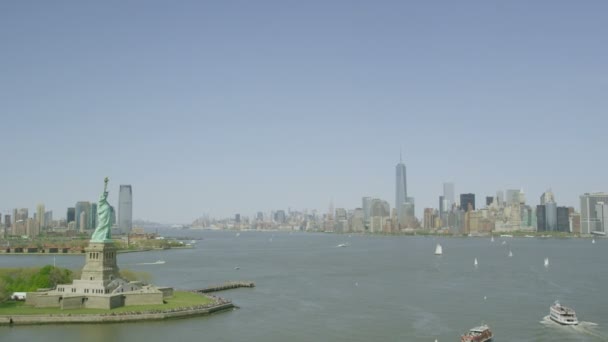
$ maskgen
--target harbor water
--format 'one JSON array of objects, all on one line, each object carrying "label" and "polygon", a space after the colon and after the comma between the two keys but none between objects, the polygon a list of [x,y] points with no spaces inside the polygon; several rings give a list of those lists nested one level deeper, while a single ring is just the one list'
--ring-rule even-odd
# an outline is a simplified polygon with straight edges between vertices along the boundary
[{"label": "harbor water", "polygon": [[[462,333],[483,322],[490,326],[497,341],[608,341],[608,239],[596,239],[595,245],[588,239],[494,238],[455,238],[271,232],[240,232],[192,230],[163,230],[160,234],[196,239],[195,248],[122,254],[118,256],[119,268],[149,272],[153,283],[178,289],[197,289],[229,281],[254,281],[257,287],[231,290],[217,294],[234,302],[240,308],[206,317],[138,323],[29,326],[0,327],[0,341],[173,341],[435,341],[457,341]],[[550,305],[557,301],[576,310],[581,325],[574,327],[559,326],[546,319]],[[53,255],[0,255],[0,267],[40,266],[53,263]],[[56,256],[56,266],[78,269],[84,265],[84,256]],[[444,248],[441,256],[433,255],[438,242]],[[545,258],[549,259],[549,266],[544,266]]]}]

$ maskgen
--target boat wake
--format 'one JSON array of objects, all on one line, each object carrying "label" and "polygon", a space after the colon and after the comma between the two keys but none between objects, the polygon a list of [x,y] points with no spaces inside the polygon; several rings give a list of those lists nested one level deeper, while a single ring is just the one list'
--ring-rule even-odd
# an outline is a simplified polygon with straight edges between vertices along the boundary
[{"label": "boat wake", "polygon": [[549,315],[547,315],[539,322],[545,326],[557,328],[577,333],[588,335],[599,338],[603,340],[607,340],[608,336],[601,333],[594,329],[599,324],[591,322],[580,321],[578,325],[562,325],[557,323],[550,319]]},{"label": "boat wake", "polygon": [[136,263],[135,265],[152,265],[165,264],[165,261],[159,260],[155,262]]}]

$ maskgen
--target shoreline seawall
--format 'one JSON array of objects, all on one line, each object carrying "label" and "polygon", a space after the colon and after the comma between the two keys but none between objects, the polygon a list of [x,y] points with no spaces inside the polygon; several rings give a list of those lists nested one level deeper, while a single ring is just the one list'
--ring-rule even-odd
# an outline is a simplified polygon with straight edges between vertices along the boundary
[{"label": "shoreline seawall", "polygon": [[161,320],[177,318],[183,318],[208,315],[214,313],[231,309],[236,307],[230,302],[225,302],[217,305],[204,307],[186,307],[167,310],[149,311],[139,311],[115,313],[93,314],[72,314],[68,313],[64,314],[26,315],[4,315],[0,316],[0,325],[28,325],[51,324],[64,324],[87,323],[91,324],[100,323],[116,323],[146,321]]}]

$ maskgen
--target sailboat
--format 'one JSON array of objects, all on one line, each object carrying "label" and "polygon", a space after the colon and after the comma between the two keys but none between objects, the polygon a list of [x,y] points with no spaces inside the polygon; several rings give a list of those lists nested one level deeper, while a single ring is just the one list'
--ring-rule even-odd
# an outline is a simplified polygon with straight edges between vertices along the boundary
[{"label": "sailboat", "polygon": [[510,249],[509,252],[508,257],[512,257],[513,255],[512,251]]},{"label": "sailboat", "polygon": [[494,238],[492,234],[491,238],[491,242],[494,242]]},{"label": "sailboat", "polygon": [[544,261],[544,265],[545,267],[549,267],[549,258],[545,258]]},{"label": "sailboat", "polygon": [[595,239],[592,239],[592,244],[595,244]]},{"label": "sailboat", "polygon": [[477,267],[478,265],[478,261],[476,257],[474,260],[474,266]]},{"label": "sailboat", "polygon": [[442,247],[439,243],[438,245],[437,243],[435,251],[435,255],[439,255],[438,256],[442,255]]}]

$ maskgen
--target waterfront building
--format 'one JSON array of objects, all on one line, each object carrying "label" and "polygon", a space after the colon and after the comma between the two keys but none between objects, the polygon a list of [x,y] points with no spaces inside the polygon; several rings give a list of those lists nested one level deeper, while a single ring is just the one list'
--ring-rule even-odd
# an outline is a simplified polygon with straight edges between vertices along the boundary
[{"label": "waterfront building", "polygon": [[370,226],[369,230],[372,232],[383,232],[386,225],[387,221],[390,221],[390,205],[386,201],[379,199],[375,198],[371,200],[370,221]]},{"label": "waterfront building", "polygon": [[580,234],[581,232],[581,215],[578,213],[571,213],[569,219],[569,231],[575,234]]},{"label": "waterfront building", "polygon": [[76,217],[75,214],[75,207],[69,207],[67,208],[66,219],[67,223],[74,222]]},{"label": "waterfront building", "polygon": [[366,229],[369,229],[371,214],[371,210],[372,198],[370,197],[363,197],[362,200],[362,207],[364,214],[364,222]]},{"label": "waterfront building", "polygon": [[562,232],[570,232],[570,217],[569,208],[567,207],[557,207],[556,218],[557,222],[556,223],[556,227],[557,231]]},{"label": "waterfront building", "polygon": [[41,203],[42,204],[38,204],[36,210],[36,217],[37,223],[39,228],[42,229],[46,226],[45,217],[45,205]]},{"label": "waterfront building", "polygon": [[441,214],[442,216],[445,211],[445,207],[444,204],[445,198],[442,194],[440,197],[439,195],[439,207],[438,205],[439,211],[440,216]]},{"label": "waterfront building", "polygon": [[119,192],[119,197],[118,220],[118,227],[122,233],[127,234],[131,232],[132,228],[132,190],[131,185],[120,185]]},{"label": "waterfront building", "polygon": [[597,225],[597,231],[600,232],[606,233],[608,228],[608,202],[598,202],[595,207],[596,215],[599,221]]},{"label": "waterfront building", "polygon": [[581,234],[589,234],[594,231],[598,231],[600,227],[600,221],[597,215],[596,210],[596,204],[599,202],[608,203],[608,193],[601,192],[599,193],[586,193],[580,196],[580,206],[581,210],[580,214],[581,218]]},{"label": "waterfront building", "polygon": [[257,212],[257,213],[256,217],[257,221],[263,221],[263,212]]},{"label": "waterfront building", "polygon": [[545,205],[537,205],[536,209],[537,227],[537,231],[541,232],[547,230],[546,221],[546,214]]},{"label": "waterfront building", "polygon": [[545,220],[546,230],[549,231],[557,231],[557,206],[555,202],[548,202],[544,204],[545,208]]},{"label": "waterfront building", "polygon": [[[46,211],[44,214],[45,227],[43,228],[48,228],[52,226],[53,224],[53,212],[51,211]],[[42,227],[41,228],[42,230]]]},{"label": "waterfront building", "polygon": [[4,217],[5,227],[7,228],[11,228],[12,226],[11,215],[6,214]]},{"label": "waterfront building", "polygon": [[241,216],[238,212],[236,215],[235,213],[235,217],[234,220],[236,223],[240,223],[241,221]]},{"label": "waterfront building", "polygon": [[486,206],[488,206],[492,205],[494,201],[494,197],[490,196],[486,196]]},{"label": "waterfront building", "polygon": [[469,194],[461,194],[460,197],[460,206],[463,211],[475,210],[475,195],[471,193],[467,193]]},{"label": "waterfront building", "polygon": [[405,225],[405,214],[403,211],[403,205],[407,200],[407,190],[406,171],[406,167],[403,163],[400,156],[400,162],[396,166],[396,194],[395,207],[397,211],[398,225]]},{"label": "waterfront building", "polygon": [[350,218],[350,229],[354,232],[362,232],[365,230],[364,219],[364,210],[361,208],[356,208],[353,212],[351,217]]}]

